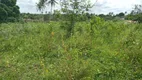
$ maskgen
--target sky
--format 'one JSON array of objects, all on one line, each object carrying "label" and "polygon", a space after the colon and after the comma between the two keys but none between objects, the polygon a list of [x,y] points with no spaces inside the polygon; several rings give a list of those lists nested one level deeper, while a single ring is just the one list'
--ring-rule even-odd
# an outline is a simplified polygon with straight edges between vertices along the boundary
[{"label": "sky", "polygon": [[[127,13],[131,12],[131,11],[133,8],[135,4],[142,4],[142,0],[99,0],[96,2],[96,0],[91,0],[92,5],[93,3],[97,2],[96,3],[94,7],[90,10],[91,13],[100,14],[109,14],[107,13],[112,12],[116,14],[122,12],[129,12]],[[37,10],[36,6],[36,2],[37,4],[39,0],[17,0],[17,4],[20,8],[20,11],[23,13],[41,13]],[[57,5],[53,8],[55,9],[59,9],[59,7],[61,6]],[[46,12],[50,11],[50,7],[47,7],[46,11],[48,11]]]}]

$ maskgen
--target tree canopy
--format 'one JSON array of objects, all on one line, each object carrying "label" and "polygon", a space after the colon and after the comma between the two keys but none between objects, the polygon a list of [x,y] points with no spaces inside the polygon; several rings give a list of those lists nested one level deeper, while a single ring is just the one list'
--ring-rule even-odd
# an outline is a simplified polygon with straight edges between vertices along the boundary
[{"label": "tree canopy", "polygon": [[5,22],[11,22],[18,21],[20,15],[19,6],[16,5],[17,0],[1,0],[0,3],[0,23]]},{"label": "tree canopy", "polygon": [[130,14],[126,16],[126,19],[130,20],[139,21],[137,22],[142,23],[142,5],[135,5],[134,9],[132,10]]}]

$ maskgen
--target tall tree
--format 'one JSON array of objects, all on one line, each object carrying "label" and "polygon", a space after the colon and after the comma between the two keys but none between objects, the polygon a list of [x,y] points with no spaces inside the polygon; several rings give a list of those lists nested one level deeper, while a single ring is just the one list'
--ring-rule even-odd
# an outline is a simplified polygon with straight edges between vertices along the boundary
[{"label": "tall tree", "polygon": [[6,4],[4,5],[12,7],[16,5],[17,0],[1,0],[1,3]]},{"label": "tall tree", "polygon": [[17,21],[18,20],[20,15],[19,6],[16,5],[17,0],[1,0],[0,3],[0,7],[1,9],[0,14],[0,18],[4,18],[2,19],[0,19],[0,22],[4,22],[11,21],[9,22]]},{"label": "tall tree", "polygon": [[51,11],[50,11],[52,15],[53,9],[53,8],[55,5],[56,3],[57,5],[57,1],[55,0],[40,0],[38,4],[37,2],[37,7],[39,11],[40,9],[40,11],[45,9],[46,7],[46,5],[50,5],[51,7]]},{"label": "tall tree", "polygon": [[51,0],[47,2],[49,3],[48,4],[52,5],[51,6],[51,15],[53,11],[53,7],[56,5],[54,4],[57,4],[56,0]]}]

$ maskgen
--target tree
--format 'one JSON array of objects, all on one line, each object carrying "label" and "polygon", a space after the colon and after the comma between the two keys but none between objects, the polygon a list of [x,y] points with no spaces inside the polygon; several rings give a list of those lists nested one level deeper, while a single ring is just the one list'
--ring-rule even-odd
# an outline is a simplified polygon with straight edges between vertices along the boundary
[{"label": "tree", "polygon": [[[79,17],[79,15],[86,14],[89,10],[89,9],[93,7],[93,6],[90,1],[91,0],[60,0],[61,12],[64,14],[65,18],[65,22],[66,20],[65,24],[67,24],[66,27],[67,32],[67,36],[70,37],[71,35],[72,33],[73,35],[73,31],[75,23],[78,19]],[[52,13],[52,8],[57,2],[54,0],[49,0],[51,1],[45,0],[40,0],[38,4],[37,3],[37,7],[40,11],[41,10],[45,9],[46,5],[51,4],[51,11]]]},{"label": "tree", "polygon": [[112,16],[111,17],[115,14],[112,12],[110,12],[109,11],[108,16]]},{"label": "tree", "polygon": [[1,3],[4,4],[9,7],[9,6],[12,7],[16,5],[17,0],[1,0]]},{"label": "tree", "polygon": [[15,15],[12,16],[16,17],[19,17],[20,15],[19,6],[14,6],[13,9],[13,11]]},{"label": "tree", "polygon": [[[42,12],[43,12],[43,11],[46,7],[46,5],[50,5],[51,7],[51,11],[50,9],[51,16],[49,18],[50,21],[53,17],[52,16],[53,12],[52,14],[53,8],[55,5],[56,3],[57,5],[57,1],[55,0],[40,0],[38,4],[37,2],[37,9]],[[45,16],[47,21],[47,16],[46,15],[45,14],[44,18]]]},{"label": "tree", "polygon": [[7,11],[3,8],[0,7],[0,23],[3,22],[5,22],[8,15]]},{"label": "tree", "polygon": [[42,11],[43,10],[46,8],[46,5],[50,5],[51,7],[51,11],[50,11],[52,15],[53,8],[55,5],[56,3],[57,5],[57,1],[55,0],[40,0],[38,4],[37,2],[37,6],[38,10]]},{"label": "tree", "polygon": [[59,19],[61,16],[61,14],[59,10],[54,10],[54,15],[53,13],[54,17],[54,20],[59,20]]},{"label": "tree", "polygon": [[137,22],[142,23],[142,5],[135,5],[134,9],[132,10],[130,14],[126,16],[126,19],[134,20],[135,21],[139,21]]},{"label": "tree", "polygon": [[53,10],[52,8],[56,5],[54,4],[56,4],[58,3],[54,0],[51,0],[47,3],[51,5],[51,15]]},{"label": "tree", "polygon": [[121,17],[121,18],[125,16],[125,13],[122,12],[118,14],[115,16]]},{"label": "tree", "polygon": [[80,15],[87,14],[89,10],[89,9],[93,7],[93,4],[91,4],[90,0],[62,0],[60,1],[61,3],[61,7],[62,7],[61,11],[65,14],[67,15],[66,20],[66,21],[70,21],[65,23],[67,24],[67,28],[66,26],[67,34],[66,36],[69,37],[73,34],[74,34],[74,30],[75,24],[78,20],[78,17],[79,19]]},{"label": "tree", "polygon": [[19,8],[20,7],[16,5],[17,0],[1,0],[0,3],[0,9],[1,7],[0,15],[1,13],[0,18],[2,18],[0,22],[2,23],[3,22],[10,22],[8,21],[12,22],[20,20],[19,19],[20,13]]},{"label": "tree", "polygon": [[142,5],[135,5],[133,12],[133,14],[138,14],[142,13]]}]

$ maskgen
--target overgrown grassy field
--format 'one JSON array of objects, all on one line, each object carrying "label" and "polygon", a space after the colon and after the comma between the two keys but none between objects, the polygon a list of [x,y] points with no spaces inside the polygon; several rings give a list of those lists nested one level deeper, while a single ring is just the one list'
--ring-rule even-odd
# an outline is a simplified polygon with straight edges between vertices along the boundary
[{"label": "overgrown grassy field", "polygon": [[142,80],[142,24],[134,24],[130,23],[126,24],[122,22],[113,22],[109,21],[105,22],[99,22],[99,21],[94,24],[90,24],[89,22],[79,22],[75,24],[74,33],[71,37],[67,38],[65,36],[67,32],[65,28],[60,26],[60,22],[40,23],[9,23],[0,25],[0,80]]}]

